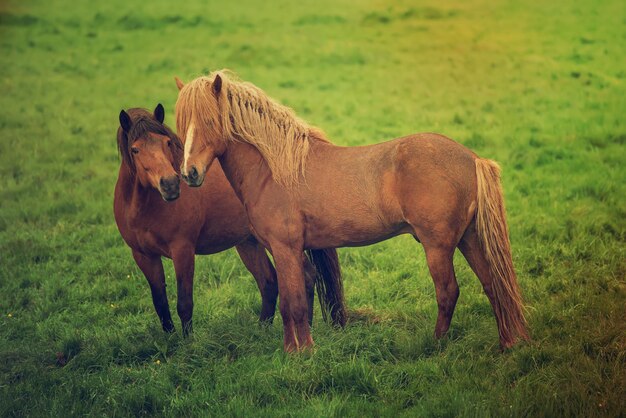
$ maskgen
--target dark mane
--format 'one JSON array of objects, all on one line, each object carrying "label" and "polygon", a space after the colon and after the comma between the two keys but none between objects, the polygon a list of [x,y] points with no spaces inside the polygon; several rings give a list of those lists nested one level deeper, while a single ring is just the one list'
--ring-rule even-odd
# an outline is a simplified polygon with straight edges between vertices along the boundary
[{"label": "dark mane", "polygon": [[120,127],[118,127],[117,140],[118,150],[124,164],[128,166],[133,174],[136,169],[131,154],[131,147],[135,141],[152,133],[166,136],[170,138],[172,145],[171,149],[174,159],[174,169],[179,172],[183,154],[183,147],[182,143],[178,137],[170,128],[156,120],[151,112],[140,108],[133,108],[126,111],[132,120],[133,124],[128,134]]}]

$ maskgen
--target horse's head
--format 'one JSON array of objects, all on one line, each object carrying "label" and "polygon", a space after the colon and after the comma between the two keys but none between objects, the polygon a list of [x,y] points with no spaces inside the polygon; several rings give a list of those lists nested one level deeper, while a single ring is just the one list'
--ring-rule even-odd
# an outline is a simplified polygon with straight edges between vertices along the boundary
[{"label": "horse's head", "polygon": [[311,140],[326,141],[322,133],[297,117],[293,110],[276,102],[263,91],[250,83],[238,81],[235,77],[229,76],[228,70],[220,70],[194,80],[186,84],[176,79],[179,92],[176,108],[177,130],[184,144],[184,159],[181,169],[182,178],[191,186],[201,186],[205,174],[214,159],[223,155],[231,143],[244,142],[256,148],[269,168],[275,181],[283,186],[288,187],[299,182],[305,174],[305,164],[310,146]]},{"label": "horse's head", "polygon": [[157,189],[164,200],[169,201],[177,199],[180,193],[179,176],[175,168],[180,164],[182,149],[182,144],[176,135],[163,124],[164,116],[164,110],[162,105],[158,104],[153,114],[143,109],[131,109],[127,112],[123,110],[119,114],[120,126],[118,133],[118,145],[123,160],[137,177],[143,187],[151,187]]},{"label": "horse's head", "polygon": [[205,175],[215,158],[219,157],[225,150],[226,145],[223,137],[221,115],[219,111],[219,102],[225,100],[224,93],[222,89],[222,79],[218,73],[214,78],[202,77],[185,85],[176,77],[176,83],[180,91],[176,106],[177,129],[184,145],[184,157],[181,168],[181,174],[186,183],[194,188],[202,185]]}]

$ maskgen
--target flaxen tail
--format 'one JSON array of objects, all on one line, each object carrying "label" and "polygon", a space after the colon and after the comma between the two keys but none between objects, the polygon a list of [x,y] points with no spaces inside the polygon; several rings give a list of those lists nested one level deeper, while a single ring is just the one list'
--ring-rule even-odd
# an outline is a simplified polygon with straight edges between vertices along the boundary
[{"label": "flaxen tail", "polygon": [[317,271],[315,282],[322,313],[324,320],[328,320],[329,315],[334,325],[343,327],[347,321],[347,316],[344,298],[340,266],[336,249],[324,249],[320,250],[307,250],[306,252]]},{"label": "flaxen tail", "polygon": [[508,347],[514,344],[517,338],[529,339],[524,315],[522,298],[513,266],[510,243],[500,179],[500,168],[496,162],[479,158],[475,160],[477,179],[477,195],[478,205],[476,219],[476,224],[479,240],[486,259],[489,265],[495,302],[494,307],[495,314],[498,320],[500,339],[504,347]]}]

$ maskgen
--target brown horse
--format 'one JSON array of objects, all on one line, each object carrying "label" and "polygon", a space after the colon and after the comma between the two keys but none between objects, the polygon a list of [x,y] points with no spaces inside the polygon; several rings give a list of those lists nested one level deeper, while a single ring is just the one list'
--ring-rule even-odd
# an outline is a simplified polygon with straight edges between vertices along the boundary
[{"label": "brown horse", "polygon": [[[142,109],[132,109],[120,112],[120,126],[117,135],[118,147],[122,161],[115,190],[114,211],[117,226],[123,238],[132,250],[133,257],[150,284],[154,306],[165,331],[172,332],[174,328],[166,296],[164,271],[161,256],[173,259],[177,282],[178,312],[185,335],[192,328],[194,254],[213,254],[235,246],[242,260],[257,282],[262,298],[260,321],[271,321],[274,315],[277,295],[276,273],[262,245],[251,235],[243,206],[233,191],[218,163],[211,168],[207,176],[207,185],[196,192],[190,192],[186,184],[180,185],[178,169],[182,160],[183,146],[179,139],[163,122],[164,110],[160,103],[152,114]],[[315,267],[302,254],[300,264],[307,272],[307,288],[308,318],[312,320],[313,285],[315,281],[325,319],[327,309],[334,323],[340,325],[345,324],[345,311],[338,260],[336,250],[322,250],[308,253]]]},{"label": "brown horse", "polygon": [[201,185],[207,170],[217,158],[233,188],[244,204],[255,235],[273,254],[277,271],[281,313],[284,324],[284,347],[286,351],[298,350],[314,344],[306,318],[305,288],[299,255],[303,249],[367,245],[407,232],[423,245],[429,269],[434,282],[438,307],[435,337],[442,337],[448,330],[459,293],[453,266],[453,252],[459,248],[478,277],[495,313],[501,347],[508,348],[520,338],[528,339],[521,295],[513,267],[498,166],[495,162],[481,158],[458,143],[438,134],[416,134],[371,146],[341,147],[331,144],[322,133],[296,117],[292,110],[277,103],[254,85],[232,79],[224,72],[214,72],[210,76],[198,78],[186,85],[176,79],[180,91],[176,106],[177,128],[183,139],[185,156],[182,168],[182,176],[192,187]]}]

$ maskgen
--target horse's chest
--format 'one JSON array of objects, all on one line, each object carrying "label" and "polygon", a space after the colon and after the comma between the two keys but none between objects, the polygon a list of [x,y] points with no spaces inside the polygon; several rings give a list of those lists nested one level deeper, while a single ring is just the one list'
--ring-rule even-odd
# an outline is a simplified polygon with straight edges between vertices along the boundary
[{"label": "horse's chest", "polygon": [[144,253],[151,253],[160,255],[165,256],[169,256],[169,249],[166,241],[162,239],[159,235],[151,231],[147,230],[141,230],[136,235],[136,240],[139,247]]}]

